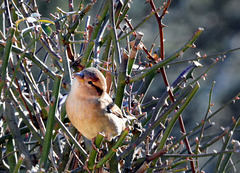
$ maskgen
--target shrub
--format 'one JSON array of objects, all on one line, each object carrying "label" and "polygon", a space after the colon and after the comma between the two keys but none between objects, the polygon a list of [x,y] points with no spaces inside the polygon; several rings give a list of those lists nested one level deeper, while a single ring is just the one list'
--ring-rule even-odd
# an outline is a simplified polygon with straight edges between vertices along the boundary
[{"label": "shrub", "polygon": [[[76,11],[74,11],[73,1],[69,0],[69,11],[67,12],[59,8],[51,15],[51,19],[42,17],[39,13],[37,4],[34,0],[29,2],[11,1],[2,1],[1,15],[3,25],[1,31],[0,50],[2,57],[0,61],[1,65],[1,77],[0,84],[1,102],[0,106],[1,116],[1,170],[13,172],[38,171],[60,172],[69,171],[75,172],[99,170],[100,171],[121,172],[174,172],[190,170],[196,172],[202,171],[211,160],[215,160],[214,166],[215,172],[224,172],[232,164],[231,157],[234,153],[239,151],[239,141],[231,139],[239,123],[239,115],[232,118],[232,123],[226,128],[218,129],[212,134],[207,134],[215,125],[211,120],[223,109],[239,99],[239,93],[215,111],[211,112],[214,81],[209,92],[208,106],[204,118],[191,131],[186,131],[182,114],[200,88],[200,80],[205,78],[210,69],[224,59],[226,54],[237,49],[226,51],[210,56],[197,53],[195,58],[189,59],[182,56],[186,51],[196,47],[194,43],[203,31],[203,28],[198,28],[181,48],[165,58],[164,26],[162,19],[166,18],[171,1],[167,1],[158,8],[152,0],[146,1],[152,10],[135,26],[132,25],[128,13],[130,6],[129,1],[103,1],[97,16],[88,16],[97,1],[93,1],[86,4],[81,1]],[[95,140],[95,144],[99,151],[91,148],[89,141],[84,138],[72,127],[67,118],[64,103],[64,99],[71,86],[72,73],[83,69],[92,65],[101,70],[107,80],[109,93],[114,98],[114,102],[121,108],[124,113],[136,119],[128,121],[128,126],[119,137],[110,142],[105,141],[103,136],[99,134]],[[139,28],[147,23],[150,18],[155,18],[159,34],[159,44],[148,49],[143,40],[144,33]],[[150,101],[146,97],[153,81],[159,73],[163,78],[165,90],[158,99],[154,94]],[[167,66],[173,66],[177,69],[180,64],[184,64],[184,70],[179,74],[175,74],[176,78],[170,85],[167,75]],[[208,150],[217,142],[221,143],[221,148],[213,152]],[[181,133],[177,136],[171,136],[177,128],[176,123],[180,125]],[[193,78],[193,73],[197,68],[198,74]],[[211,62],[205,65],[204,61]]]}]

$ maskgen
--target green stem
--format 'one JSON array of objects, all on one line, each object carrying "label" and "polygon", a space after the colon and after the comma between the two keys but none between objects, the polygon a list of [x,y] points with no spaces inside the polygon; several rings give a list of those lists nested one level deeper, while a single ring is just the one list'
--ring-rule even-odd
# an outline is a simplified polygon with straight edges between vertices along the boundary
[{"label": "green stem", "polygon": [[[89,157],[88,166],[89,170],[93,170],[94,169],[94,165],[96,160],[96,157],[98,152],[94,149],[92,149],[90,154]],[[95,143],[96,148],[97,148],[99,149],[102,142],[104,138],[104,135],[103,135],[99,133],[98,134],[96,138]]]},{"label": "green stem", "polygon": [[[191,101],[192,99],[195,95],[199,88],[200,87],[198,83],[196,83],[196,84],[191,92],[184,102],[178,110],[176,114],[173,117],[169,123],[167,127],[164,132],[163,136],[160,142],[158,149],[157,149],[158,151],[163,149],[163,148],[166,144],[167,139],[169,136],[176,122],[182,113],[186,108]],[[157,162],[158,158],[154,160],[151,164],[152,167],[155,166],[156,162]]]},{"label": "green stem", "polygon": [[105,164],[116,152],[118,148],[122,143],[125,138],[128,134],[129,133],[129,129],[127,127],[122,133],[118,140],[108,153],[103,157],[105,158],[103,158],[97,163],[96,168],[99,168],[103,166],[103,164]]},{"label": "green stem", "polygon": [[123,52],[122,61],[122,63],[120,65],[118,75],[117,86],[116,95],[115,104],[119,107],[121,108],[122,104],[122,102],[124,95],[125,88],[126,84],[125,82],[127,71],[128,60],[128,56],[126,52]]},{"label": "green stem", "polygon": [[[12,51],[18,54],[22,54],[21,55],[23,54],[35,64],[40,67],[40,69],[44,71],[45,74],[46,72],[47,76],[48,74],[50,78],[55,79],[56,74],[46,66],[43,62],[30,52],[29,51],[25,51],[22,49],[18,47],[13,45],[12,47]],[[0,41],[0,46],[4,47],[2,46],[4,46]]]},{"label": "green stem", "polygon": [[195,155],[187,154],[166,154],[162,155],[162,157],[166,157],[181,158],[187,158],[191,157],[194,158],[209,157],[215,156],[223,154],[235,153],[237,151],[233,150],[226,150],[222,151],[222,150],[220,151],[211,153],[207,153]]},{"label": "green stem", "polygon": [[198,83],[196,83],[196,84],[191,92],[184,102],[178,110],[176,114],[173,117],[169,123],[167,127],[159,145],[158,151],[159,150],[163,149],[164,146],[167,140],[167,139],[171,132],[178,118],[186,108],[191,101],[192,99],[195,95],[199,88],[200,87]]},{"label": "green stem", "polygon": [[80,152],[86,160],[87,156],[88,157],[87,153],[86,152],[76,140],[66,127],[56,115],[55,118],[55,119],[63,131],[64,132],[65,132],[67,136],[68,136],[70,140],[74,145]]},{"label": "green stem", "polygon": [[199,140],[198,141],[199,145],[195,146],[198,147],[196,149],[196,154],[199,154],[197,153],[199,150],[198,151],[200,144],[200,143],[203,136],[205,126],[205,122],[210,111],[212,96],[213,88],[215,84],[215,82],[213,82],[209,95],[208,107],[204,118],[204,122],[203,122],[201,130],[199,136]]},{"label": "green stem", "polygon": [[19,129],[17,123],[13,106],[9,103],[11,103],[10,99],[6,98],[5,105],[6,103],[5,116],[6,120],[9,127],[11,133],[14,139],[16,145],[19,151],[19,153],[23,154],[25,156],[26,164],[27,169],[30,169],[31,171],[32,163],[30,157],[30,155],[27,149],[27,148],[24,143]]},{"label": "green stem", "polygon": [[123,159],[124,158],[137,146],[151,133],[153,129],[157,127],[163,120],[165,120],[168,115],[176,109],[176,108],[189,93],[189,90],[192,90],[188,88],[174,103],[172,103],[166,111],[159,115],[159,117],[152,125],[148,127],[142,135],[135,141],[130,145],[129,146],[119,157],[119,159]]},{"label": "green stem", "polygon": [[30,120],[29,122],[29,120],[24,113],[23,110],[18,103],[18,101],[11,90],[10,89],[10,93],[9,95],[10,99],[14,102],[14,107],[19,114],[19,117],[23,119],[22,120],[26,125],[33,135],[39,142],[42,146],[43,144],[43,140],[41,136],[38,132],[36,128],[32,123]]},{"label": "green stem", "polygon": [[[6,145],[6,155],[8,155],[7,159],[9,167],[10,167],[10,172],[13,172],[14,168],[15,167],[17,162],[16,159],[16,154],[14,152],[13,140],[11,139],[9,140],[7,140]],[[9,155],[7,154],[12,153],[14,154]]]},{"label": "green stem", "polygon": [[118,41],[116,29],[115,20],[114,13],[113,0],[108,0],[109,10],[109,19],[111,26],[111,36],[113,41],[115,56],[115,58],[117,69],[121,62],[120,61],[120,56],[121,58],[120,51],[119,43]]},{"label": "green stem", "polygon": [[47,160],[49,153],[52,141],[52,133],[54,124],[54,120],[57,109],[59,94],[61,85],[62,77],[58,75],[56,75],[55,82],[53,88],[52,96],[51,101],[48,118],[46,129],[46,133],[45,135],[41,159],[40,162],[41,168],[42,166],[46,167],[47,165]]},{"label": "green stem", "polygon": [[[108,10],[108,6],[109,5],[105,4],[100,15],[99,17],[98,15],[98,20],[96,25],[95,26],[91,35],[90,41],[89,42],[83,55],[81,59],[81,66],[85,67],[88,63],[88,59],[91,53],[94,46],[94,41],[96,38],[98,34],[99,30],[101,27],[102,22],[103,22],[105,17],[107,16]],[[105,3],[107,3],[106,1]]]},{"label": "green stem", "polygon": [[192,45],[196,40],[202,32],[205,29],[201,28],[198,28],[198,29],[190,40],[178,51],[168,58],[167,58],[162,61],[161,61],[150,68],[149,68],[145,71],[139,74],[129,78],[128,81],[128,82],[132,83],[139,80],[144,78],[152,73],[153,73],[158,69],[163,67],[168,64],[168,63],[181,56],[181,54],[185,52],[186,50],[192,46]]},{"label": "green stem", "polygon": [[129,11],[130,7],[130,5],[131,4],[127,3],[123,5],[125,6],[122,7],[123,10],[124,8],[124,10],[117,21],[116,26],[116,28],[118,28],[120,24],[126,16],[128,11]]},{"label": "green stem", "polygon": [[21,155],[19,159],[18,158],[18,162],[15,167],[13,171],[13,173],[18,173],[22,164],[23,161],[25,157],[24,155]]},{"label": "green stem", "polygon": [[151,12],[152,13],[148,15],[138,24],[129,32],[120,38],[119,37],[119,41],[120,41],[126,37],[130,35],[134,32],[148,20],[151,16],[155,15],[155,12],[156,14],[159,10],[160,12],[160,7],[159,9],[155,10],[157,11]]},{"label": "green stem", "polygon": [[135,62],[137,54],[139,49],[141,49],[141,41],[144,34],[141,32],[136,32],[136,39],[134,41],[130,42],[130,43],[132,47],[129,60],[128,65],[128,75],[131,75],[133,66]]},{"label": "green stem", "polygon": [[[68,28],[68,32],[65,36],[64,34],[64,42],[67,42],[71,36],[77,28],[79,25],[79,23],[83,18],[92,8],[92,7],[95,3],[93,0],[92,3],[87,4],[87,5],[84,9],[80,11],[76,17],[76,18],[74,23],[71,23],[70,27]],[[57,20],[56,19],[55,23],[63,19],[61,18]],[[67,14],[63,17],[67,17],[70,15],[68,14]],[[71,14],[76,15],[74,12]]]},{"label": "green stem", "polygon": [[[228,131],[228,135],[227,133],[226,138],[221,149],[221,151],[227,151],[227,148],[231,139],[232,139],[232,134],[234,134],[234,131],[239,124],[240,119],[240,115],[239,114],[237,120],[234,119],[233,122]],[[227,164],[229,161],[230,157],[228,155],[224,155],[223,153],[221,154],[220,154],[218,159],[217,162],[215,169],[215,173],[219,173],[219,172],[221,173],[225,171]],[[230,155],[233,153],[229,153]]]},{"label": "green stem", "polygon": [[8,36],[5,48],[4,53],[2,60],[2,69],[1,73],[0,88],[0,95],[1,93],[3,88],[6,83],[5,84],[6,80],[6,75],[8,70],[7,69],[10,56],[10,53],[12,49],[12,43],[15,30],[14,28],[9,28],[9,36]]}]

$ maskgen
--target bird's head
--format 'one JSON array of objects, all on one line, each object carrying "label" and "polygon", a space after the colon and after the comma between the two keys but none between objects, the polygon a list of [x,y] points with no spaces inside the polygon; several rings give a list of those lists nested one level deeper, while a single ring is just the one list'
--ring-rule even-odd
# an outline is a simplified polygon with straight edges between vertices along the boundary
[{"label": "bird's head", "polygon": [[100,97],[106,90],[106,80],[102,73],[97,69],[92,67],[84,69],[80,72],[74,74],[75,80],[74,78],[73,84],[74,90],[77,89],[81,94],[82,95]]}]

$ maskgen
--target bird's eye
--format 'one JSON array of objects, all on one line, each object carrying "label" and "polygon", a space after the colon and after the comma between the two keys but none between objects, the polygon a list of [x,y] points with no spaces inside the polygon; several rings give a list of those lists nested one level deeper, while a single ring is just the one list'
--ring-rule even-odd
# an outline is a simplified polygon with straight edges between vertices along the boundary
[{"label": "bird's eye", "polygon": [[92,85],[94,83],[92,81],[88,81],[88,84]]}]

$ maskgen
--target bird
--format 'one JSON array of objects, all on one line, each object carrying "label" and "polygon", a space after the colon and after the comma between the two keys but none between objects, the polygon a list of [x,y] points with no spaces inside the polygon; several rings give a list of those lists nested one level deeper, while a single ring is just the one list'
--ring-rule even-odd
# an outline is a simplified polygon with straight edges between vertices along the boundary
[{"label": "bird", "polygon": [[119,136],[126,126],[127,118],[124,117],[120,108],[114,103],[112,99],[106,91],[107,88],[105,76],[96,68],[92,67],[88,67],[79,72],[74,73],[74,77],[70,91],[68,95],[65,103],[67,115],[70,121],[75,128],[84,136],[88,139],[92,140],[96,137],[98,133],[103,133],[106,139],[110,141],[117,136]]}]

